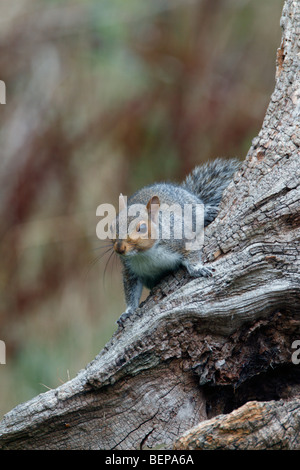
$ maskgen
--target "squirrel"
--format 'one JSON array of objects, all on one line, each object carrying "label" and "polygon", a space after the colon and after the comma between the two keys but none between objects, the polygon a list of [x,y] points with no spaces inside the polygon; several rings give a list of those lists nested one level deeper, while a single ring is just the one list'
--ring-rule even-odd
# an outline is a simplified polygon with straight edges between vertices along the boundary
[{"label": "squirrel", "polygon": [[[121,327],[127,318],[138,308],[143,286],[152,289],[165,276],[184,266],[192,277],[207,277],[212,275],[212,271],[201,263],[201,249],[188,249],[186,233],[181,237],[174,237],[174,231],[182,226],[182,221],[177,214],[169,211],[170,221],[170,227],[165,228],[160,214],[166,207],[172,209],[174,205],[182,209],[187,205],[191,205],[194,216],[196,206],[202,207],[203,223],[204,227],[211,223],[217,215],[223,192],[230,182],[240,163],[237,159],[226,160],[220,158],[196,167],[181,184],[167,183],[157,183],[144,187],[133,194],[128,200],[127,205],[124,196],[120,195],[120,211],[111,227],[113,248],[120,258],[123,266],[123,281],[126,304],[126,309],[117,322]],[[130,211],[137,203],[139,207],[139,217],[135,219],[129,215]],[[122,223],[125,224],[125,235],[121,238],[120,231]],[[195,229],[195,216],[192,222],[192,229]]]}]

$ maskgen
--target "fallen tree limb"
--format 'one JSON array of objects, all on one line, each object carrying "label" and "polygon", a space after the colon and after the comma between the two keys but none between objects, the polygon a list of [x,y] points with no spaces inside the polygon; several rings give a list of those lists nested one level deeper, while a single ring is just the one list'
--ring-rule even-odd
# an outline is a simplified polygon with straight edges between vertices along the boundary
[{"label": "fallen tree limb", "polygon": [[257,402],[249,402],[240,408],[227,415],[220,415],[210,420],[201,423],[183,435],[175,444],[174,450],[219,450],[223,449],[236,450],[294,450],[300,448],[300,400],[293,400],[285,402],[281,400],[279,401]]}]

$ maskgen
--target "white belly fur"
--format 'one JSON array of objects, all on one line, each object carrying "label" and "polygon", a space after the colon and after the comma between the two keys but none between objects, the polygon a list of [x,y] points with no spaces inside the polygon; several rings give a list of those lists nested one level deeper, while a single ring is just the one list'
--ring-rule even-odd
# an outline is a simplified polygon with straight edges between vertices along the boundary
[{"label": "white belly fur", "polygon": [[178,253],[174,253],[170,251],[166,250],[166,247],[155,247],[155,246],[144,252],[138,254],[134,256],[130,259],[130,263],[131,269],[138,277],[143,278],[155,278],[160,276],[163,272],[172,271],[178,268],[181,263],[181,257]]}]

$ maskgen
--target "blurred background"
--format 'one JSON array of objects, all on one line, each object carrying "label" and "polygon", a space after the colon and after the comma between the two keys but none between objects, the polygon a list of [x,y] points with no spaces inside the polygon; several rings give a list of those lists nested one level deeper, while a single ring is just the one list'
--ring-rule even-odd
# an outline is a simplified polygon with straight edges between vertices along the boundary
[{"label": "blurred background", "polygon": [[105,244],[96,238],[96,207],[103,203],[117,204],[119,192],[128,195],[145,184],[163,180],[181,180],[194,165],[219,156],[244,159],[252,140],[258,134],[274,85],[276,49],[280,44],[281,31],[279,24],[283,1],[278,0],[92,0],[0,0],[0,79],[6,83],[6,105],[0,105],[0,338],[6,342],[6,365],[0,365],[0,417],[14,406],[75,376],[104,346],[116,329],[116,321],[124,309],[120,265],[112,258],[104,274],[108,254],[101,256]]}]

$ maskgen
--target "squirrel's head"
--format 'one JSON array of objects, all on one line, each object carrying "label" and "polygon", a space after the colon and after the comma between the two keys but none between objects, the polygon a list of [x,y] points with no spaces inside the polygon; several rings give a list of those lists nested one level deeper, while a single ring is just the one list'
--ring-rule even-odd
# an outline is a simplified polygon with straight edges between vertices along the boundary
[{"label": "squirrel's head", "polygon": [[120,211],[114,223],[111,228],[113,234],[112,238],[114,251],[118,254],[123,256],[134,255],[146,251],[153,247],[157,240],[158,234],[157,222],[160,203],[158,196],[151,197],[146,205],[138,204],[127,207],[123,196],[121,194],[120,199]]}]

